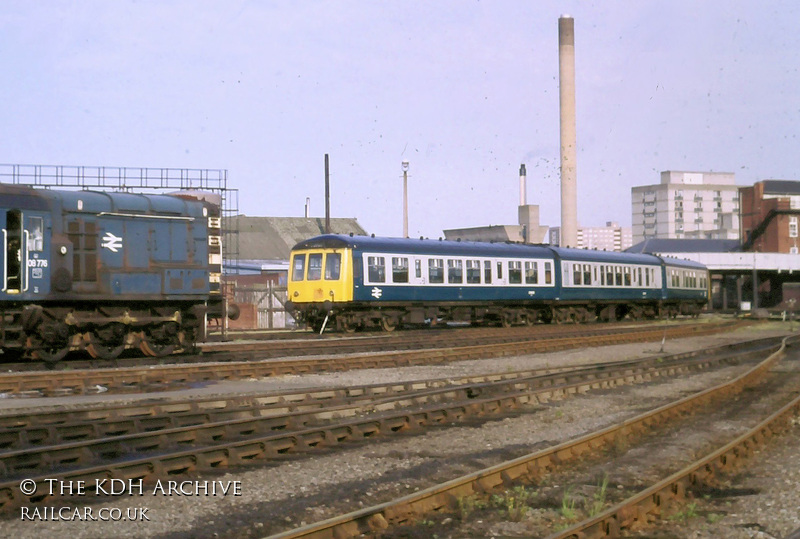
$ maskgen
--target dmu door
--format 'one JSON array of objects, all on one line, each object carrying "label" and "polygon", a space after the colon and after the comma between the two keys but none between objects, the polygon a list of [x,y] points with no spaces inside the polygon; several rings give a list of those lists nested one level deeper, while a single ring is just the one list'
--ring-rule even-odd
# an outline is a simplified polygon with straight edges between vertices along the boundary
[{"label": "dmu door", "polygon": [[33,215],[20,209],[6,209],[0,211],[0,224],[2,232],[2,259],[0,263],[2,267],[2,284],[0,292],[12,296],[21,295],[30,292],[36,294],[44,292],[49,274],[48,261],[44,247],[44,235],[45,219],[43,215]]}]

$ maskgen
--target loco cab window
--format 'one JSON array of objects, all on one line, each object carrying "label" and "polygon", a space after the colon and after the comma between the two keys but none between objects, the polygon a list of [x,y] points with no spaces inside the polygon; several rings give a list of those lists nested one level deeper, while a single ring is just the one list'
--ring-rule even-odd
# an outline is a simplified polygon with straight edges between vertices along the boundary
[{"label": "loco cab window", "polygon": [[31,252],[39,252],[43,251],[43,217],[30,217],[28,220],[28,227],[30,231],[28,238],[27,249]]},{"label": "loco cab window", "polygon": [[327,253],[325,261],[325,280],[339,280],[340,276],[341,266],[341,254],[337,253]]},{"label": "loco cab window", "polygon": [[292,269],[292,281],[300,281],[304,280],[305,272],[305,254],[297,254],[293,256]]}]

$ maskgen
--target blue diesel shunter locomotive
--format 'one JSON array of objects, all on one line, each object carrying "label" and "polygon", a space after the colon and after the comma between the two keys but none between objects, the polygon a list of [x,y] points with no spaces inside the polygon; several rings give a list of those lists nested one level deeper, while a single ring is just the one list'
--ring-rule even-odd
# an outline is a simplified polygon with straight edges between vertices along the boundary
[{"label": "blue diesel shunter locomotive", "polygon": [[220,225],[219,206],[190,195],[147,195],[117,192],[61,191],[0,184],[0,224],[2,247],[0,251],[0,342],[4,356],[24,355],[50,362],[58,361],[72,349],[85,349],[94,357],[108,359],[116,357],[127,348],[139,347],[146,355],[158,356],[191,346],[204,335],[207,308],[215,308],[220,299]]},{"label": "blue diesel shunter locomotive", "polygon": [[361,327],[379,326],[388,331],[399,325],[443,321],[494,323],[506,326],[518,324],[604,321],[698,314],[708,300],[708,272],[704,265],[693,262],[648,255],[572,249],[534,245],[323,235],[296,244],[292,252],[287,309],[295,318],[317,329],[332,326],[348,331]]}]

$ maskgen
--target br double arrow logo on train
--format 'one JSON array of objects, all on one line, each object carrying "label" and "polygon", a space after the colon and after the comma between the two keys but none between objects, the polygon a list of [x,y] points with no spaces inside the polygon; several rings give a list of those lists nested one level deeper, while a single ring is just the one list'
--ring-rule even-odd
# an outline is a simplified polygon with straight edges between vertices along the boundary
[{"label": "br double arrow logo on train", "polygon": [[122,238],[115,236],[112,232],[108,232],[102,237],[103,243],[100,245],[104,248],[108,249],[116,254],[122,247]]}]

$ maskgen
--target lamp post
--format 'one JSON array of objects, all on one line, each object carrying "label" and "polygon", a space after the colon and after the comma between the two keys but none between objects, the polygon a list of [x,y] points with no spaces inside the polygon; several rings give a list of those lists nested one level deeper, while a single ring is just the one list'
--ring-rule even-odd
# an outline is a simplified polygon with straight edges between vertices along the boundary
[{"label": "lamp post", "polygon": [[408,202],[407,183],[409,163],[406,159],[401,163],[403,172],[403,237],[408,239]]}]

